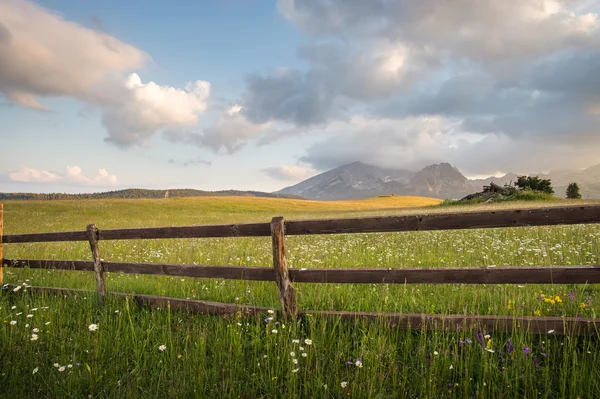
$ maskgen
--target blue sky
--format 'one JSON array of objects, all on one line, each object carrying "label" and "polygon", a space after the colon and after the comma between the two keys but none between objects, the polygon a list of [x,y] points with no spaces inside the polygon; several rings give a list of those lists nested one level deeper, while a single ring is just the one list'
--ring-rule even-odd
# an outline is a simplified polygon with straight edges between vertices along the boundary
[{"label": "blue sky", "polygon": [[277,190],[325,170],[358,160],[380,166],[415,170],[436,162],[450,162],[470,177],[508,172],[531,173],[566,168],[581,168],[600,163],[600,83],[597,73],[600,63],[600,26],[594,1],[520,1],[494,2],[459,0],[452,5],[428,0],[417,6],[411,1],[311,0],[166,2],[160,1],[48,1],[0,0],[0,61],[0,138],[4,152],[0,160],[0,191],[69,192],[107,191],[126,187]]}]

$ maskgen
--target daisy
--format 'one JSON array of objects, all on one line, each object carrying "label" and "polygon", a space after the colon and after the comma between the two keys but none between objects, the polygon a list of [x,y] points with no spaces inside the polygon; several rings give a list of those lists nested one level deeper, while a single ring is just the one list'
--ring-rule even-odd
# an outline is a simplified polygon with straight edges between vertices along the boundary
[{"label": "daisy", "polygon": [[89,331],[93,331],[92,332],[97,330],[98,329],[98,325],[96,324],[90,324],[88,327]]},{"label": "daisy", "polygon": [[310,339],[305,339],[304,342],[306,345],[312,345],[313,341]]},{"label": "daisy", "polygon": [[166,346],[164,345],[160,345],[158,348],[159,352],[160,350],[161,352],[166,350]]},{"label": "daisy", "polygon": [[341,385],[342,388],[346,388],[348,384],[348,382],[344,381],[342,381],[340,385]]}]

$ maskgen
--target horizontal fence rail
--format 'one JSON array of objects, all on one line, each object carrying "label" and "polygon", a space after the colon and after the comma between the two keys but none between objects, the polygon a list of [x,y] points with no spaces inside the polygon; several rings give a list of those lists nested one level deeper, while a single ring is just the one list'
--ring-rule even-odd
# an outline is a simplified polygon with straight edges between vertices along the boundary
[{"label": "horizontal fence rail", "polygon": [[[388,325],[399,329],[463,331],[467,330],[492,331],[510,333],[514,331],[526,331],[539,334],[600,334],[600,320],[589,320],[581,318],[569,317],[502,316],[486,315],[452,315],[368,312],[298,310],[298,315],[335,317],[349,321],[360,319],[384,322]],[[140,305],[145,305],[153,308],[179,310],[196,313],[219,315],[227,317],[237,315],[265,315],[270,308],[265,307],[235,304],[138,294],[116,293],[112,291],[109,295],[121,298],[131,298]],[[74,289],[35,286],[27,288],[37,294],[62,295],[90,295],[90,291]],[[7,289],[12,290],[17,286],[9,285]]]},{"label": "horizontal fence rail", "polygon": [[[600,333],[600,320],[588,320],[580,318],[459,315],[436,315],[327,311],[306,311],[297,309],[295,283],[412,284],[600,284],[600,266],[488,267],[444,268],[354,268],[300,269],[288,267],[285,239],[285,235],[332,234],[421,231],[600,223],[600,205],[456,213],[318,220],[286,221],[281,217],[274,217],[270,223],[262,223],[100,230],[92,223],[83,231],[48,233],[2,235],[2,204],[0,204],[0,284],[2,284],[2,267],[89,271],[95,274],[98,297],[100,301],[109,294],[124,298],[127,294],[106,292],[105,272],[207,278],[265,281],[276,282],[283,317],[293,317],[299,314],[336,316],[342,319],[380,319],[400,328],[462,328],[483,327],[488,330],[510,331],[517,329],[539,332],[553,329],[556,333],[591,332]],[[106,240],[228,237],[272,237],[273,266],[267,267],[221,266],[151,263],[113,262],[102,260],[99,242]],[[2,259],[2,243],[15,243],[52,242],[57,241],[88,241],[92,254],[92,260],[54,260]],[[263,307],[140,295],[132,295],[137,302],[159,307],[171,304],[172,308],[212,314],[258,314],[268,309]],[[86,291],[41,287],[29,287],[30,291],[60,294]]]},{"label": "horizontal fence rail", "polygon": [[[290,281],[296,283],[332,283],[377,284],[381,283],[394,284],[568,284],[600,284],[600,266],[569,266],[519,267],[509,267],[432,268],[393,268],[380,269],[366,268],[288,269]],[[218,266],[147,263],[112,262],[101,261],[105,272],[160,275],[202,278],[213,278],[264,281],[275,281],[276,277],[275,269],[268,267]],[[57,260],[22,260],[4,259],[5,267],[40,269],[94,271],[94,262],[78,260],[73,261]]]},{"label": "horizontal fence rail", "polygon": [[[302,235],[325,234],[391,232],[514,227],[561,225],[573,224],[600,223],[600,205],[587,205],[587,206],[475,212],[451,213],[443,213],[419,215],[318,220],[285,221],[285,235]],[[98,240],[151,239],[186,238],[235,237],[248,237],[271,236],[270,223],[250,223],[246,224],[216,225],[99,230]],[[87,230],[66,232],[4,235],[3,243],[45,242],[66,241],[89,241]]]}]

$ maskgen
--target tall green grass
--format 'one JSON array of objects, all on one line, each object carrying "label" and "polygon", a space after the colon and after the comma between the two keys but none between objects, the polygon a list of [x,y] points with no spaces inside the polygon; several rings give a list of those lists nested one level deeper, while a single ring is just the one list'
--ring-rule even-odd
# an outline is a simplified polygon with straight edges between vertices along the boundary
[{"label": "tall green grass", "polygon": [[[256,319],[237,316],[224,318],[142,308],[129,301],[111,298],[103,305],[98,305],[94,294],[62,297],[28,294],[28,285],[95,289],[94,274],[83,272],[5,269],[5,282],[22,286],[17,292],[3,292],[0,301],[0,392],[7,397],[248,397],[360,397],[495,398],[600,397],[599,335],[562,337],[551,334],[533,335],[523,331],[504,334],[476,330],[466,332],[404,331],[388,327],[383,322],[343,321],[333,318],[308,317],[288,323],[267,312]],[[598,265],[600,227],[595,225],[404,233],[286,237],[291,268],[342,267],[435,267],[557,265]],[[297,284],[299,308],[455,314],[548,315],[595,319],[598,312],[598,288],[590,285],[465,285]],[[341,211],[268,209],[258,211],[211,209],[190,201],[181,202],[94,201],[39,203],[10,203],[5,206],[5,233],[83,229],[87,223],[95,222],[100,228],[256,221],[269,221],[275,210],[290,218],[361,215],[369,211]],[[268,266],[272,263],[269,238],[237,238],[100,242],[101,255],[104,260],[222,265]],[[107,274],[108,290],[257,305],[278,309],[278,299],[274,283],[116,274]],[[5,244],[5,258],[90,259],[88,243]],[[407,211],[396,210],[371,213],[401,214]],[[92,324],[99,325],[95,332],[87,328]],[[306,339],[312,340],[312,345],[301,344]],[[489,332],[491,337],[477,340]],[[409,212],[430,212],[424,209]]]}]

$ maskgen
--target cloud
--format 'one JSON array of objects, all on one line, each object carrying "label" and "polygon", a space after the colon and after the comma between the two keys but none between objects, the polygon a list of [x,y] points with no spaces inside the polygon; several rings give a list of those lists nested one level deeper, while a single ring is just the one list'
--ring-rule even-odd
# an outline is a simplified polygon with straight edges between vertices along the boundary
[{"label": "cloud", "polygon": [[105,168],[98,169],[96,176],[89,177],[84,175],[81,168],[77,166],[67,166],[65,173],[61,174],[44,170],[38,170],[28,167],[22,166],[17,170],[10,170],[8,176],[11,181],[18,182],[53,183],[57,182],[91,186],[109,186],[118,184],[117,177],[113,174],[109,174]]},{"label": "cloud", "polygon": [[160,86],[153,82],[143,83],[138,75],[133,73],[126,80],[123,93],[119,100],[105,105],[103,109],[102,121],[109,133],[108,141],[123,147],[144,144],[156,132],[166,128],[191,127],[198,123],[198,114],[206,110],[210,91],[210,83],[205,81],[197,81],[188,83],[184,89],[179,89],[168,86]]},{"label": "cloud", "polygon": [[37,110],[48,109],[38,99],[46,97],[73,97],[101,110],[102,121],[108,132],[107,141],[122,147],[145,144],[156,132],[170,128],[190,127],[198,123],[198,115],[205,111],[210,93],[210,83],[199,80],[188,83],[183,89],[161,85],[151,82],[143,83],[138,74],[130,72],[143,66],[150,58],[145,52],[110,35],[83,27],[28,1],[20,0],[0,0],[0,84],[0,92],[10,101]]},{"label": "cloud", "polygon": [[198,158],[182,160],[171,158],[168,162],[169,164],[180,165],[185,167],[192,166],[196,166],[200,165],[207,166],[211,166],[213,162],[207,161],[205,160],[198,157]]},{"label": "cloud", "polygon": [[482,60],[496,60],[511,57],[530,57],[571,46],[584,46],[598,41],[595,35],[599,27],[596,14],[587,10],[585,1],[541,0],[511,0],[498,2],[470,0],[445,1],[429,0],[418,1],[404,0],[383,1],[377,0],[368,2],[339,0],[318,1],[314,0],[278,0],[279,10],[284,17],[307,32],[322,36],[338,35],[346,37],[383,36],[402,41],[408,45],[427,46],[433,51],[447,55]]},{"label": "cloud", "polygon": [[200,147],[206,147],[212,149],[215,153],[224,152],[231,154],[237,152],[245,146],[247,142],[264,134],[270,126],[270,123],[254,123],[248,120],[244,114],[242,106],[236,104],[231,106],[224,112],[219,117],[215,123],[211,126],[203,129],[201,133],[190,131],[174,130],[166,131],[165,135],[167,139],[173,142],[182,142]]},{"label": "cloud", "polygon": [[495,174],[499,171],[524,173],[545,172],[550,170],[588,167],[597,163],[600,156],[600,147],[596,145],[587,146],[550,140],[530,139],[526,137],[514,138],[504,134],[485,134],[467,131],[461,120],[441,117],[408,117],[404,119],[373,119],[355,118],[350,122],[339,122],[331,125],[326,132],[328,137],[309,147],[301,160],[319,170],[325,170],[356,161],[360,161],[386,168],[402,168],[412,170],[418,170],[429,164],[444,162],[450,162],[468,175]]},{"label": "cloud", "polygon": [[298,166],[276,166],[262,169],[263,173],[272,178],[278,180],[296,182],[305,180],[319,173],[314,169],[310,167]]},{"label": "cloud", "polygon": [[61,179],[61,176],[51,172],[43,170],[38,170],[26,167],[21,167],[18,171],[9,171],[9,179],[13,181],[22,182],[36,182],[47,183],[54,182]]},{"label": "cloud", "polygon": [[74,23],[66,21],[60,16],[30,2],[19,0],[2,0],[0,4],[0,60],[0,90],[10,99],[28,107],[39,108],[36,97],[41,96],[70,96],[82,99],[88,99],[91,92],[98,89],[109,75],[119,74],[142,66],[149,57],[144,52],[109,35],[86,28]]}]

